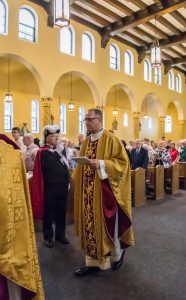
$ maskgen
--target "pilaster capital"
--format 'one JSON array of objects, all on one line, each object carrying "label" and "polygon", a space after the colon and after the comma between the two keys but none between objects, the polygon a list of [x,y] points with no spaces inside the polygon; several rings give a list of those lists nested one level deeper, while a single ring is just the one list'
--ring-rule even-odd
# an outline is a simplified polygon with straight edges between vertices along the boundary
[{"label": "pilaster capital", "polygon": [[185,121],[186,120],[178,120],[178,124],[180,125],[184,125]]},{"label": "pilaster capital", "polygon": [[50,97],[44,96],[46,97],[42,97],[41,100],[43,106],[46,107],[51,107],[51,104],[53,100],[52,97]]},{"label": "pilaster capital", "polygon": [[164,122],[165,120],[165,116],[160,116],[159,119],[160,122]]},{"label": "pilaster capital", "polygon": [[138,112],[133,112],[133,119],[139,119],[140,115],[140,113]]}]

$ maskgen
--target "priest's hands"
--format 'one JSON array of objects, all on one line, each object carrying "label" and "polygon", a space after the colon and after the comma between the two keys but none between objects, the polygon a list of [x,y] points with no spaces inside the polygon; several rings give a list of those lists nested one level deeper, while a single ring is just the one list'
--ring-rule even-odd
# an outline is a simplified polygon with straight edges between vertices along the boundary
[{"label": "priest's hands", "polygon": [[90,159],[89,165],[92,169],[96,170],[100,168],[100,164],[98,159]]}]

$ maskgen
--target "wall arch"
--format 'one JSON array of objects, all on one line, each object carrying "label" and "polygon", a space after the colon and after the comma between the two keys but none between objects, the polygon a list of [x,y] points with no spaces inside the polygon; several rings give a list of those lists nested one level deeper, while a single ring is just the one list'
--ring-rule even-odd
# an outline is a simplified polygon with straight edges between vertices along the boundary
[{"label": "wall arch", "polygon": [[24,58],[20,56],[10,53],[2,53],[1,52],[0,57],[5,57],[5,58],[10,56],[10,59],[13,60],[20,62],[23,65],[30,71],[35,79],[39,89],[40,96],[46,96],[46,89],[44,83],[40,74],[36,68],[28,61]]},{"label": "wall arch", "polygon": [[60,79],[65,76],[69,75],[69,79],[70,77],[71,72],[73,77],[77,77],[81,79],[86,83],[90,90],[92,94],[93,98],[94,106],[98,105],[100,101],[99,102],[100,98],[99,93],[93,81],[85,74],[79,71],[69,71],[65,73],[64,73],[59,77],[54,86],[53,95],[54,96],[55,96],[55,92],[57,84],[58,84]]}]

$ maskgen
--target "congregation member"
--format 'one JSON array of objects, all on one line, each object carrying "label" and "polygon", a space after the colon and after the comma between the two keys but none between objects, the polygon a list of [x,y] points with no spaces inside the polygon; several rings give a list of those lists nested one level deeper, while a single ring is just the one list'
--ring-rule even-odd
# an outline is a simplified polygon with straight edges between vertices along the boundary
[{"label": "congregation member", "polygon": [[84,133],[83,135],[82,133],[78,135],[78,146],[77,144],[75,148],[78,150],[80,150],[83,143],[85,139]]},{"label": "congregation member", "polygon": [[34,167],[35,160],[37,153],[37,152],[39,148],[35,143],[34,145],[34,139],[32,134],[30,133],[26,133],[23,138],[23,142],[25,146],[24,155],[24,157],[26,169],[27,173],[29,171],[33,171]]},{"label": "congregation member", "polygon": [[[64,244],[70,243],[66,237],[66,218],[67,198],[70,179],[69,175],[68,162],[63,154],[64,146],[63,142],[60,143],[59,134],[60,130],[57,125],[48,125],[43,128],[43,136],[40,144],[42,148],[38,151],[35,163],[31,191],[32,199],[33,213],[35,218],[43,218],[43,233],[46,247],[54,248],[54,234],[55,236],[55,240]],[[53,228],[53,224],[55,224],[55,234]]]},{"label": "congregation member", "polygon": [[0,273],[0,300],[44,300],[44,295],[39,266],[34,230],[30,199],[22,155],[17,145],[4,134],[0,134],[0,155],[1,159],[0,168],[0,183],[1,187],[0,192]]},{"label": "congregation member", "polygon": [[131,151],[130,161],[131,165],[131,169],[134,170],[140,167],[146,170],[147,169],[149,160],[148,155],[148,150],[144,149],[142,146],[142,142],[140,140],[136,140],[135,143],[135,149],[134,147]]},{"label": "congregation member", "polygon": [[186,140],[184,140],[183,139],[182,144],[180,148],[180,161],[182,162],[186,162]]},{"label": "congregation member", "polygon": [[19,127],[13,127],[12,130],[12,135],[14,139],[15,144],[17,145],[22,152],[24,152],[25,148],[25,146],[23,142],[23,137],[21,136],[21,132]]},{"label": "congregation member", "polygon": [[74,156],[74,150],[71,142],[68,138],[64,137],[62,137],[61,139],[61,143],[62,142],[64,147],[63,152],[62,152],[65,157],[67,160],[69,165],[69,169],[72,170],[74,169],[74,165],[75,165],[73,160],[72,159]]},{"label": "congregation member", "polygon": [[161,165],[165,168],[169,168],[171,164],[171,157],[168,151],[164,146],[164,142],[159,142],[158,148],[155,150],[154,151],[154,164],[155,166],[160,165]]},{"label": "congregation member", "polygon": [[86,165],[78,164],[73,175],[75,186],[75,224],[76,232],[80,240],[81,247],[84,251],[85,255],[85,266],[75,271],[75,275],[80,277],[95,272],[108,269],[117,270],[122,266],[124,253],[124,249],[134,244],[131,217],[131,188],[130,167],[128,158],[125,150],[118,138],[109,132],[103,129],[102,120],[102,112],[98,109],[90,109],[86,115],[85,120],[87,129],[90,134],[86,138],[81,148],[80,156],[87,156]]},{"label": "congregation member", "polygon": [[179,151],[176,149],[175,144],[176,143],[171,142],[170,145],[170,149],[168,151],[170,155],[171,159],[171,163],[176,162],[174,161],[178,161],[179,157]]}]

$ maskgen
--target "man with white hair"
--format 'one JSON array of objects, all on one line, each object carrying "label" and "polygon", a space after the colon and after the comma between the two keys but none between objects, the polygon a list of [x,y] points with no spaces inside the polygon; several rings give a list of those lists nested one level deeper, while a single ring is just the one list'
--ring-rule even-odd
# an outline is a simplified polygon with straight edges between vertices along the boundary
[{"label": "man with white hair", "polygon": [[62,153],[64,148],[63,143],[60,143],[59,136],[60,128],[56,125],[48,125],[43,128],[43,136],[40,144],[42,148],[39,149],[36,159],[34,168],[32,186],[31,190],[33,211],[34,217],[39,218],[43,218],[43,233],[46,246],[50,248],[54,247],[54,242],[53,238],[54,234],[53,227],[53,222],[55,225],[55,240],[65,244],[69,243],[65,236],[65,223],[66,215],[67,197],[70,179],[68,166],[68,162]]},{"label": "man with white hair", "polygon": [[34,139],[32,134],[30,133],[26,133],[23,138],[23,142],[26,148],[25,147],[24,153],[24,157],[26,169],[27,173],[29,171],[33,171],[34,167],[35,157],[36,159],[37,152],[39,148],[38,146],[34,144]]}]

